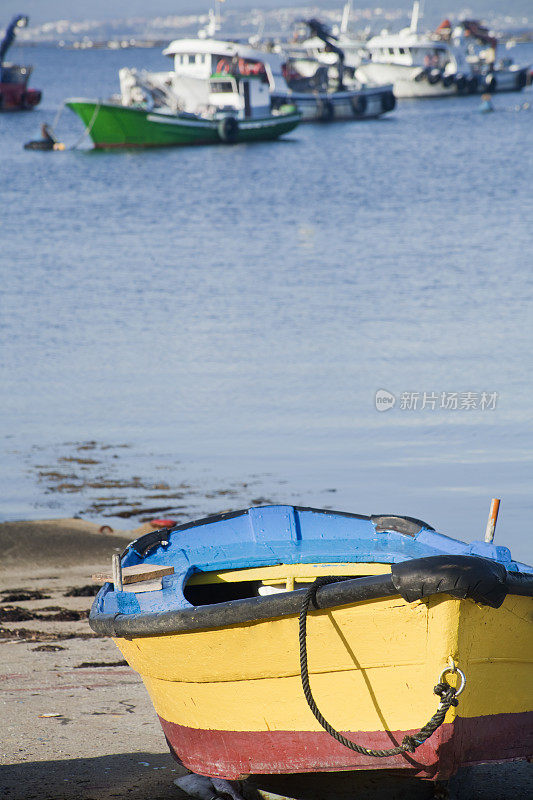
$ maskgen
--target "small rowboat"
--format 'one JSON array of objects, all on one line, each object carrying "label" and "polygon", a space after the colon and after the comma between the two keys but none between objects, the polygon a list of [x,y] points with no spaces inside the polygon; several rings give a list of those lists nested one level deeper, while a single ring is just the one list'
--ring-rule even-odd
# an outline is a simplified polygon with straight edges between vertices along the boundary
[{"label": "small rowboat", "polygon": [[143,677],[172,753],[189,771],[230,780],[252,775],[333,772],[352,770],[394,770],[422,778],[446,780],[462,765],[530,758],[533,754],[533,646],[531,634],[533,603],[533,568],[513,560],[508,549],[488,542],[465,543],[436,532],[430,525],[410,517],[360,515],[288,506],[267,506],[231,513],[148,533],[130,544],[99,592],[89,617],[92,629],[112,637],[132,667]]}]

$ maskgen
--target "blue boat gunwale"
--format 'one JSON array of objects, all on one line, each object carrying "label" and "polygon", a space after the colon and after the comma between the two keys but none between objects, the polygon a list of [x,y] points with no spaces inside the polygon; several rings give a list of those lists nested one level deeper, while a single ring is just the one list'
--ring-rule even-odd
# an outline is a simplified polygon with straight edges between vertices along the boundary
[{"label": "blue boat gunwale", "polygon": [[[194,605],[185,597],[185,588],[192,574],[229,569],[235,570],[284,564],[308,564],[314,568],[319,564],[370,562],[390,565],[391,573],[342,578],[318,590],[319,608],[325,608],[400,595],[409,601],[440,593],[470,598],[497,608],[508,593],[533,595],[533,568],[513,561],[508,548],[480,542],[468,544],[439,533],[421,519],[392,515],[365,515],[321,509],[278,505],[256,507],[223,513],[146,534],[129,544],[123,554],[123,565],[143,563],[172,564],[177,568],[176,574],[163,577],[162,590],[138,595],[133,592],[115,592],[112,584],[106,583],[95,598],[89,620],[91,627],[99,633],[129,638],[212,628],[298,614],[306,588],[264,597],[248,596]],[[181,539],[178,535],[187,531],[194,531]],[[329,528],[321,520],[327,515]]]},{"label": "blue boat gunwale", "polygon": [[[140,558],[144,558],[153,547],[160,544],[166,540],[170,534],[182,532],[189,529],[232,519],[247,515],[252,510],[248,508],[234,511],[230,511],[208,516],[200,519],[172,526],[172,528],[154,530],[129,543],[122,554],[122,559],[130,549],[137,554]],[[312,513],[351,519],[359,519],[375,523],[385,519],[403,521],[419,528],[418,532],[423,529],[434,532],[436,530],[428,523],[415,517],[392,514],[366,515],[349,512],[300,506],[292,506],[293,510],[299,512],[312,512]],[[380,528],[378,523],[375,530],[396,530],[402,533],[406,533],[398,528]],[[254,508],[270,508],[273,506],[259,506]]]},{"label": "blue boat gunwale", "polygon": [[[249,515],[249,527],[229,528],[230,537],[251,536],[247,543],[251,548],[263,534],[274,548],[274,541],[264,532],[273,522],[283,548],[285,543],[281,532],[290,540],[290,563],[314,564],[312,517],[307,522],[311,548],[298,559],[295,554],[305,537],[295,522],[297,515],[308,512],[369,522],[377,537],[389,535],[395,523],[401,538],[393,557],[385,550],[377,553],[374,558],[368,558],[368,542],[364,542],[365,550],[354,555],[345,551],[346,539],[337,535],[337,551],[322,564],[369,561],[391,564],[391,573],[353,577],[338,577],[335,582],[318,588],[316,608],[329,608],[399,595],[409,602],[440,593],[467,599],[498,608],[508,593],[533,596],[533,570],[512,560],[508,549],[480,543],[468,545],[440,534],[420,519],[390,515],[367,516],[344,512],[287,506],[266,506],[220,514],[147,534],[129,544],[124,553],[126,561],[141,563],[148,557],[156,560],[165,559],[165,547],[169,545],[173,535],[195,528],[207,528]],[[235,569],[284,563],[275,548],[260,558],[253,552],[250,563],[238,564],[228,554],[214,535],[210,546],[189,540],[191,559],[177,538],[173,558],[181,558],[182,572],[163,578],[163,591],[141,595],[144,609],[134,593],[115,592],[110,583],[105,584],[94,601],[89,620],[91,626],[97,633],[126,638],[170,634],[260,621],[299,613],[307,588],[297,589],[268,596],[255,596],[193,606],[184,596],[184,588],[192,575],[210,570]],[[400,546],[408,539],[416,552],[416,537],[423,532],[432,538],[425,549],[435,552],[437,544],[450,547],[450,551],[410,558]],[[360,542],[366,537],[373,542],[368,526],[362,529]],[[476,546],[482,553],[463,552]],[[202,549],[212,553],[206,562]],[[148,600],[147,594],[166,598]],[[161,548],[162,554],[153,553],[154,547]],[[214,533],[210,529],[208,542]]]}]

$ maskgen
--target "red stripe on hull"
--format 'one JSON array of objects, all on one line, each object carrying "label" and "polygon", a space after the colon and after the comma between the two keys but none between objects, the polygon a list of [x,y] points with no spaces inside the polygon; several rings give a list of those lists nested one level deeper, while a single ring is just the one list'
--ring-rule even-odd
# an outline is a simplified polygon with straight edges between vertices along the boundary
[{"label": "red stripe on hull", "polygon": [[[284,774],[354,770],[406,770],[420,778],[447,779],[462,765],[484,762],[498,762],[530,757],[533,753],[533,711],[519,714],[502,714],[476,718],[456,719],[454,723],[445,724],[413,754],[405,754],[384,758],[375,758],[361,755],[346,748],[324,732],[237,732],[195,729],[168,722],[160,717],[161,724],[171,751],[191,771],[209,776],[236,779],[252,774]],[[346,736],[370,749],[386,749],[398,745],[406,734],[412,735],[417,731],[381,732],[346,732]]]}]

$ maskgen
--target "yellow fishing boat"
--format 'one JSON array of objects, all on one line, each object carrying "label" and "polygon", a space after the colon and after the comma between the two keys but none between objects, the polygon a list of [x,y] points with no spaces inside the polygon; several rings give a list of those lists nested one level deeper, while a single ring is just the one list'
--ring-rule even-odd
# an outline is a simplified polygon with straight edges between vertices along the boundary
[{"label": "yellow fishing boat", "polygon": [[405,517],[356,515],[287,506],[269,506],[228,514],[147,534],[131,544],[95,600],[90,619],[92,629],[112,636],[131,666],[142,676],[172,752],[191,772],[236,780],[252,774],[283,774],[361,770],[398,770],[424,778],[447,780],[461,765],[526,758],[533,756],[533,685],[532,672],[533,568],[512,560],[509,550],[486,541],[469,544],[444,536],[422,521]]}]

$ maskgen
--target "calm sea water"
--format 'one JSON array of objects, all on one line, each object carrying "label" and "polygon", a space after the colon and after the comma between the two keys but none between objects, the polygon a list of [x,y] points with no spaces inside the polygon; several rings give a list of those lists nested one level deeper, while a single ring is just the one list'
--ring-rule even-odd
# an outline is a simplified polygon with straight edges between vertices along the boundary
[{"label": "calm sea water", "polygon": [[[118,88],[117,69],[125,65],[164,70],[166,62],[157,50],[63,51],[39,47],[18,52],[35,64],[33,85],[44,90],[42,106],[35,112],[0,116],[2,211],[1,387],[3,456],[0,465],[2,519],[80,514],[101,520],[94,503],[118,504],[137,498],[155,507],[164,495],[183,489],[182,516],[240,506],[262,499],[372,513],[398,513],[422,518],[448,534],[469,540],[482,537],[491,496],[503,498],[496,540],[511,546],[515,557],[532,562],[532,407],[531,145],[533,92],[495,96],[496,114],[478,114],[479,97],[403,103],[387,120],[302,127],[278,143],[119,153],[31,153],[22,149],[67,96],[107,96]],[[81,123],[67,109],[57,127],[67,145],[81,134]],[[381,388],[397,396],[395,407],[383,413],[375,409],[375,392]],[[442,393],[458,393],[459,408],[439,409]],[[495,408],[480,409],[482,392],[498,394]]]}]

